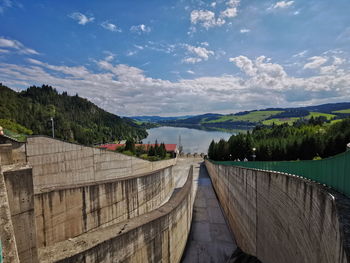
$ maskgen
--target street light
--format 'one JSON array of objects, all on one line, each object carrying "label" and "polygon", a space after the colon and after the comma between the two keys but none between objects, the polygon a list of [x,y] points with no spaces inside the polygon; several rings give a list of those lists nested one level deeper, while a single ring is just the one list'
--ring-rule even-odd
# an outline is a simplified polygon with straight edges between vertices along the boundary
[{"label": "street light", "polygon": [[253,153],[252,158],[253,156],[253,161],[255,161],[256,155],[255,154],[256,148],[254,148],[256,147],[252,148]]},{"label": "street light", "polygon": [[52,125],[52,137],[55,138],[54,129],[54,121],[53,117],[50,118]]}]

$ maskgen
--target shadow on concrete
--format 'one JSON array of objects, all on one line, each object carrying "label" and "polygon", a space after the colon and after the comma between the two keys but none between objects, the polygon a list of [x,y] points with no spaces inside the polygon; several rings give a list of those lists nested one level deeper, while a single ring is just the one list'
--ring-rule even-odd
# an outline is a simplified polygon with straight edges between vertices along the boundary
[{"label": "shadow on concrete", "polygon": [[227,262],[228,263],[262,263],[256,257],[252,256],[249,255],[245,253],[238,247]]}]

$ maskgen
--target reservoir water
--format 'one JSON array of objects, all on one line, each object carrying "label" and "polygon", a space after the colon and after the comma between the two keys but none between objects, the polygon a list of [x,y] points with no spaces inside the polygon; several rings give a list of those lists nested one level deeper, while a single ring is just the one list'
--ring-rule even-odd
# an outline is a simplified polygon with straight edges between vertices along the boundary
[{"label": "reservoir water", "polygon": [[223,139],[228,140],[232,134],[223,132],[213,131],[207,131],[194,129],[174,127],[159,127],[146,130],[149,134],[147,138],[143,140],[143,143],[154,143],[156,139],[159,143],[163,142],[167,144],[179,144],[179,136],[181,136],[181,143],[183,147],[183,153],[207,153],[208,148],[212,140],[219,141],[217,140]]}]

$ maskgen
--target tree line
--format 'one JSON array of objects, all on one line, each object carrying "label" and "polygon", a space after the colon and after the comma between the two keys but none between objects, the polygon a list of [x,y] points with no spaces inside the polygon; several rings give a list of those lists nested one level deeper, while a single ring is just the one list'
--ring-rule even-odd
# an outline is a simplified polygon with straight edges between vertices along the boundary
[{"label": "tree line", "polygon": [[55,136],[60,139],[71,142],[75,142],[87,145],[100,144],[125,139],[141,140],[147,136],[146,130],[140,127],[131,120],[127,118],[123,118],[105,111],[86,99],[82,98],[77,95],[71,96],[64,92],[61,94],[55,89],[50,86],[44,85],[40,87],[33,86],[21,92],[16,92],[3,85],[0,82],[0,113],[1,125],[10,130],[16,130],[28,134],[51,135],[51,123],[50,118],[53,117],[55,126]]},{"label": "tree line", "polygon": [[208,150],[208,155],[211,160],[244,160],[246,157],[248,160],[267,161],[298,160],[309,160],[329,157],[340,153],[346,151],[346,146],[350,141],[350,118],[348,118],[333,124],[329,124],[325,123],[323,118],[312,118],[309,120],[303,120],[296,122],[291,126],[287,124],[275,125],[271,127],[257,126],[250,132],[233,135],[227,141],[223,139],[217,142],[212,141]]},{"label": "tree line", "polygon": [[125,154],[133,156],[136,156],[151,161],[155,161],[162,160],[168,157],[165,145],[162,141],[159,145],[157,139],[154,144],[155,145],[146,145],[148,146],[141,144],[136,146],[134,140],[127,140],[125,146],[117,148],[116,151]]}]

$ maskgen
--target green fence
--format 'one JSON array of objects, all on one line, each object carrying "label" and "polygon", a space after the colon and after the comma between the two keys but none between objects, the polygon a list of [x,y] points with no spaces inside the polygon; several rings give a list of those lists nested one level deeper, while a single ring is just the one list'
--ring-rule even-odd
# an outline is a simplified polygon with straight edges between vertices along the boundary
[{"label": "green fence", "polygon": [[215,161],[214,164],[233,165],[242,167],[260,169],[265,170],[282,172],[301,176],[323,184],[325,184],[350,197],[350,151],[348,151],[343,153],[326,159],[307,161],[283,161],[265,162],[261,161],[251,162],[231,162],[233,161],[221,162]]}]

